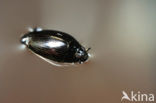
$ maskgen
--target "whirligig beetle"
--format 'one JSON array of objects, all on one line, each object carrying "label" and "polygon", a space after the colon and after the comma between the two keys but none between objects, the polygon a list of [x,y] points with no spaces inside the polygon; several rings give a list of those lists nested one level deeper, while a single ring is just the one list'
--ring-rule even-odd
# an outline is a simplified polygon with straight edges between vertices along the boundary
[{"label": "whirligig beetle", "polygon": [[80,64],[88,60],[89,56],[88,50],[89,52],[90,48],[86,49],[78,42],[75,38],[68,34],[60,31],[52,30],[43,30],[39,28],[34,28],[36,29],[32,29],[32,30],[21,37],[20,42],[23,44],[34,53],[46,59],[51,60],[58,63],[80,63]]}]

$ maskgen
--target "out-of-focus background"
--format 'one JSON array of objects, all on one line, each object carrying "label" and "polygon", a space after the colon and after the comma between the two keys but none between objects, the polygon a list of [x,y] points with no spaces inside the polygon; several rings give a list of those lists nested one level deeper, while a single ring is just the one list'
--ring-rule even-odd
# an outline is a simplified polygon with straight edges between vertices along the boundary
[{"label": "out-of-focus background", "polygon": [[[0,0],[0,103],[107,103],[120,103],[123,90],[127,92],[134,91],[139,91],[142,93],[156,93],[156,67],[155,63],[156,59],[156,11],[156,0]],[[69,33],[77,39],[86,47],[91,47],[90,53],[94,56],[89,62],[77,66],[59,67],[54,66],[44,61],[33,54],[28,50],[21,47],[19,40],[21,35],[27,32],[27,27],[35,27],[37,26],[46,29],[51,29],[58,30]]]}]

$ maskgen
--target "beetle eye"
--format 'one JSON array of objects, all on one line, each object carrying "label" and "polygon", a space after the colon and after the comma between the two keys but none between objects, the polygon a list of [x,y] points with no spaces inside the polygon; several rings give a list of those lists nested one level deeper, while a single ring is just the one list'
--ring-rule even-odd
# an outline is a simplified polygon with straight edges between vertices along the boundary
[{"label": "beetle eye", "polygon": [[78,50],[75,54],[76,57],[79,58],[83,56],[84,54],[84,52],[80,50]]}]

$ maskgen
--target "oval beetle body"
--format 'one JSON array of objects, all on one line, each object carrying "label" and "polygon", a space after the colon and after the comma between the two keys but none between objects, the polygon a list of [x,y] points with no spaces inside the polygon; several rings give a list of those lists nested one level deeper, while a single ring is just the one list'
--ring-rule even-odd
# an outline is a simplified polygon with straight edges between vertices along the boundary
[{"label": "oval beetle body", "polygon": [[47,59],[52,60],[56,62],[63,63],[81,63],[85,62],[88,58],[89,56],[88,51],[90,48],[86,50],[77,40],[70,35],[66,33],[58,31],[52,30],[40,30],[34,29],[34,31],[26,33],[25,35],[21,37],[21,43],[25,45],[33,52]]}]

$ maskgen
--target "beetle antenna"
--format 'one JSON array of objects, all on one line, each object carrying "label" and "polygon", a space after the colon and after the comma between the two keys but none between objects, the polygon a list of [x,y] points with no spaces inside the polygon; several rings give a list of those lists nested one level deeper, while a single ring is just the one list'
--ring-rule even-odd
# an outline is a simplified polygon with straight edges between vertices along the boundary
[{"label": "beetle antenna", "polygon": [[91,48],[88,48],[86,51],[88,52]]}]

